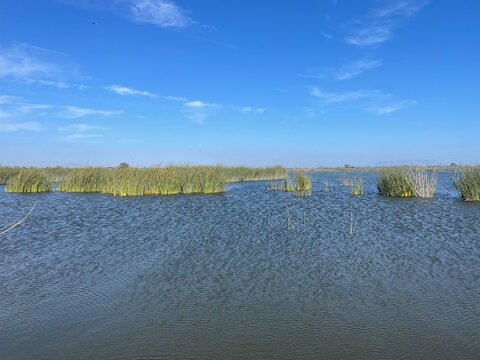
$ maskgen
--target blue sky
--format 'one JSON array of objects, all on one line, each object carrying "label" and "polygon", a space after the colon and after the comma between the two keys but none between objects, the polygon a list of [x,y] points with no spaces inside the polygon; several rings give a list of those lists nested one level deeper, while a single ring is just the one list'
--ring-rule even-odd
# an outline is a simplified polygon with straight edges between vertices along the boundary
[{"label": "blue sky", "polygon": [[479,162],[480,148],[480,2],[473,0],[298,0],[294,1],[236,0],[19,0],[0,2],[0,163],[6,165],[62,166],[115,165],[124,161],[139,166],[173,163],[243,165],[326,166],[395,164],[413,162],[448,164],[452,162],[471,164]]}]

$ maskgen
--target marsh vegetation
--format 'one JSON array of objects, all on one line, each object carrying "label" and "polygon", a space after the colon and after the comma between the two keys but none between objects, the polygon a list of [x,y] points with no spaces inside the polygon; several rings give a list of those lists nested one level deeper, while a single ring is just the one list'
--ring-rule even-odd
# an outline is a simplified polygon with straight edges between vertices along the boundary
[{"label": "marsh vegetation", "polygon": [[480,201],[480,166],[475,167],[466,168],[461,172],[457,174],[454,180],[454,184],[461,197],[466,201]]},{"label": "marsh vegetation", "polygon": [[166,195],[179,194],[210,194],[222,192],[228,183],[234,182],[281,179],[288,175],[288,171],[280,166],[263,168],[257,168],[213,166],[170,165],[163,167],[135,168],[123,164],[115,168],[96,167],[74,168],[26,168],[0,167],[0,179],[2,184],[7,184],[6,190],[10,192],[27,193],[34,192],[51,191],[53,184],[57,184],[56,190],[63,192],[92,193],[103,193],[118,196]]},{"label": "marsh vegetation", "polygon": [[8,179],[7,184],[5,191],[7,192],[20,193],[35,193],[48,192],[52,190],[52,182],[48,178],[41,170],[37,169],[27,169],[11,175]]}]

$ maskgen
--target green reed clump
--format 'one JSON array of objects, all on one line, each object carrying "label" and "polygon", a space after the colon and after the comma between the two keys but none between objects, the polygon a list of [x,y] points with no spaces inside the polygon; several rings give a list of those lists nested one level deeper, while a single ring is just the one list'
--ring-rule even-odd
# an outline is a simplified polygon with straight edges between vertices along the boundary
[{"label": "green reed clump", "polygon": [[260,181],[276,180],[283,179],[288,175],[288,170],[280,166],[273,166],[275,167],[258,168],[238,167],[234,167],[230,168],[222,167],[222,168],[225,173],[228,182]]},{"label": "green reed clump", "polygon": [[284,180],[283,182],[282,191],[289,192],[295,191],[295,183],[293,179],[290,179],[287,175]]},{"label": "green reed clump", "polygon": [[301,197],[310,196],[311,194],[311,177],[309,176],[304,172],[300,172],[298,173],[297,173],[294,180],[295,184],[295,196]]},{"label": "green reed clump", "polygon": [[279,183],[267,183],[267,186],[268,190],[273,191],[282,191],[284,186],[285,185],[281,182]]},{"label": "green reed clump", "polygon": [[358,182],[355,177],[352,181],[351,186],[352,194],[355,195],[363,195],[363,183],[362,178],[359,178]]},{"label": "green reed clump", "polygon": [[111,170],[104,168],[97,168],[88,167],[84,168],[80,168],[70,169],[58,183],[58,190],[62,192],[70,192],[87,193],[102,192],[106,184],[108,183]]},{"label": "green reed clump", "polygon": [[454,180],[454,184],[461,197],[466,201],[480,201],[480,166],[470,168],[465,168],[458,174]]},{"label": "green reed clump", "polygon": [[306,174],[305,172],[299,172],[298,174],[297,172],[295,179],[294,178],[295,184],[295,190],[298,191],[307,191],[311,190],[311,183],[312,185],[311,177]]},{"label": "green reed clump", "polygon": [[71,171],[75,169],[66,168],[58,166],[59,167],[52,167],[42,168],[42,170],[47,177],[53,182],[59,182],[65,178],[70,172]]},{"label": "green reed clump", "polygon": [[19,174],[22,169],[17,167],[0,167],[0,185],[3,185],[8,183],[9,179]]},{"label": "green reed clump", "polygon": [[33,169],[23,169],[16,175],[9,178],[5,191],[15,193],[34,193],[47,192],[52,191],[52,184],[48,178],[40,169],[31,168]]},{"label": "green reed clump", "polygon": [[380,174],[377,180],[377,184],[379,192],[382,195],[396,197],[411,197],[414,195],[414,191],[413,184],[415,183],[411,172],[405,169],[391,168],[385,168]]},{"label": "green reed clump", "polygon": [[107,185],[104,188],[102,192],[112,194],[118,196],[168,195],[179,194],[210,194],[223,192],[227,182],[225,174],[222,167],[218,166],[175,166],[171,165],[164,168],[117,168],[113,170]]}]

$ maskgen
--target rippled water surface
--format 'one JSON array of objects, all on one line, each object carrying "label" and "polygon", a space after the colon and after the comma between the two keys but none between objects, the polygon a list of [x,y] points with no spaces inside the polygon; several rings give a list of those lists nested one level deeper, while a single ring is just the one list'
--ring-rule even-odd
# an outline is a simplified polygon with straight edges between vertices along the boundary
[{"label": "rippled water surface", "polygon": [[[377,194],[374,174],[361,174],[365,183],[365,196],[355,197],[338,184],[342,174],[313,174],[313,195],[307,198],[298,198],[286,193],[267,191],[265,182],[231,184],[225,193],[217,195],[119,198],[106,195],[53,193],[33,195],[8,194],[0,187],[0,228],[15,222],[38,200],[37,208],[24,223],[0,238],[0,359],[274,359],[287,358],[310,359],[419,359],[480,359],[480,204],[461,202],[453,187],[450,173],[441,173],[439,191],[432,200],[386,198]],[[324,192],[325,181],[334,186],[333,192]]]}]

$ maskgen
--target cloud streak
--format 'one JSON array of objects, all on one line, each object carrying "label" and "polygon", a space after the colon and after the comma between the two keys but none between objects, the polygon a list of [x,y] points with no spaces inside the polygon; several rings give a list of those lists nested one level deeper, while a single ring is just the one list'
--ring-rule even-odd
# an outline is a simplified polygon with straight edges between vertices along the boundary
[{"label": "cloud streak", "polygon": [[164,96],[165,99],[182,103],[183,107],[183,112],[187,118],[194,122],[199,124],[203,124],[211,112],[216,109],[221,109],[222,105],[214,103],[210,103],[199,100],[189,100],[183,97],[169,96]]},{"label": "cloud streak", "polygon": [[183,10],[171,1],[163,0],[129,0],[127,2],[134,20],[143,23],[149,23],[161,27],[165,27],[183,28],[195,22],[187,16]]},{"label": "cloud streak", "polygon": [[244,106],[242,107],[234,107],[233,110],[246,114],[249,113],[258,113],[260,114],[265,112],[267,110],[263,108],[256,108],[249,106]]},{"label": "cloud streak", "polygon": [[413,101],[408,101],[404,100],[399,102],[395,104],[385,106],[377,107],[372,107],[371,111],[379,115],[387,115],[392,113],[403,109],[409,106],[410,105],[416,103]]},{"label": "cloud streak", "polygon": [[185,103],[185,106],[193,108],[205,108],[209,107],[214,108],[220,108],[223,106],[213,103],[208,103],[198,100],[194,100],[196,101],[190,101]]},{"label": "cloud streak", "polygon": [[142,91],[133,89],[119,85],[112,85],[105,88],[107,89],[114,92],[119,95],[126,96],[124,95],[137,96],[143,96],[152,98],[156,98],[159,96],[158,95],[151,93],[147,91]]},{"label": "cloud streak", "polygon": [[301,74],[300,77],[313,78],[325,78],[330,77],[334,78],[338,80],[346,80],[351,79],[362,74],[366,71],[374,69],[381,66],[383,62],[381,60],[363,59],[359,59],[340,66],[336,68],[332,67],[325,67],[318,70],[311,70],[305,74]]},{"label": "cloud streak", "polygon": [[431,1],[429,0],[393,0],[388,2],[383,6],[375,9],[367,16],[360,20],[355,21],[353,26],[351,26],[345,38],[345,42],[358,46],[370,46],[382,43],[392,38],[394,29],[403,23],[407,19],[415,15]]},{"label": "cloud streak", "polygon": [[370,99],[384,97],[389,95],[384,94],[380,91],[376,90],[367,90],[349,91],[341,93],[332,93],[326,92],[316,87],[312,87],[310,93],[310,94],[322,100],[323,104],[327,105],[328,104],[336,103],[353,101],[361,99]]},{"label": "cloud streak", "polygon": [[[384,93],[378,90],[365,90],[349,91],[337,93],[326,92],[316,87],[312,87],[309,93],[319,99],[323,107],[334,104],[356,102],[362,99],[362,103],[361,107],[368,111],[372,112],[378,115],[387,115],[405,108],[410,105],[415,103],[415,101],[405,100],[399,101],[391,105],[392,99],[391,94]],[[368,104],[365,106],[362,104],[364,103]]]},{"label": "cloud streak", "polygon": [[81,141],[86,141],[91,142],[96,140],[104,136],[101,132],[107,130],[105,127],[95,125],[79,123],[80,124],[74,124],[67,126],[59,128],[60,133],[70,133],[67,135],[61,136],[63,140],[68,142]]},{"label": "cloud streak", "polygon": [[0,132],[7,132],[28,131],[33,131],[38,132],[42,130],[42,128],[40,124],[36,122],[25,122],[23,123],[0,123]]},{"label": "cloud streak", "polygon": [[88,116],[95,115],[104,117],[105,116],[119,115],[124,112],[122,111],[101,110],[86,108],[82,108],[74,106],[62,106],[63,110],[57,115],[61,117],[74,119],[83,117]]},{"label": "cloud streak", "polygon": [[51,76],[59,72],[58,67],[45,59],[50,54],[47,50],[29,45],[25,44],[21,44],[8,48],[0,48],[0,78],[15,79],[25,80],[37,76]]},{"label": "cloud streak", "polygon": [[53,114],[59,117],[74,119],[89,116],[102,116],[102,117],[118,115],[124,112],[120,110],[102,110],[65,105],[39,104],[35,104],[27,102],[22,98],[13,96],[4,95],[0,95],[0,104],[3,108],[0,110],[4,117],[21,116],[27,114],[35,113],[37,115]]}]

